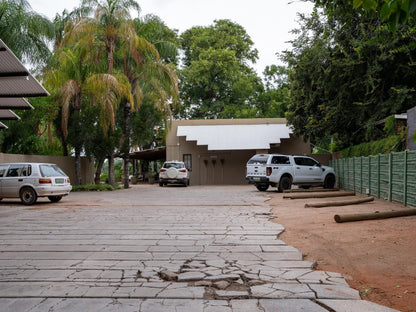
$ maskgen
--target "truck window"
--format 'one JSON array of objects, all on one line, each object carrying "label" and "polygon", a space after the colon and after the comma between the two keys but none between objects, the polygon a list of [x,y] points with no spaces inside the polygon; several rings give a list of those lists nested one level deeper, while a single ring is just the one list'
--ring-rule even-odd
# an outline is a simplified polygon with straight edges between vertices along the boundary
[{"label": "truck window", "polygon": [[274,164],[290,164],[290,162],[289,157],[285,156],[273,156],[271,163]]},{"label": "truck window", "polygon": [[268,156],[255,156],[251,158],[248,162],[248,164],[256,164],[260,165],[268,163],[267,162]]},{"label": "truck window", "polygon": [[313,166],[318,165],[318,162],[310,158],[304,157],[295,157],[295,161],[296,165],[303,166]]}]

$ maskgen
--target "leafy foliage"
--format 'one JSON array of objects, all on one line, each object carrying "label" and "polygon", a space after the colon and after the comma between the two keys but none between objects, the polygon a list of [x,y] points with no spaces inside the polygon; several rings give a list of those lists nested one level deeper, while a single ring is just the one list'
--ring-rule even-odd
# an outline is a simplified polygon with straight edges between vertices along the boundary
[{"label": "leafy foliage", "polygon": [[259,53],[253,47],[253,43],[242,26],[227,20],[217,20],[213,25],[206,27],[194,27],[184,32],[181,36],[181,46],[184,52],[183,62],[184,66],[179,75],[182,106],[179,115],[186,118],[227,118],[240,117],[237,112],[245,112],[251,115],[256,113],[255,107],[258,95],[262,90],[262,84],[260,79],[248,64],[256,61]]},{"label": "leafy foliage", "polygon": [[292,42],[293,50],[284,52],[283,59],[289,64],[289,77],[291,88],[291,100],[287,116],[288,122],[294,125],[296,133],[301,134],[317,143],[324,138],[336,136],[341,143],[340,148],[379,138],[382,133],[375,126],[376,122],[394,113],[405,111],[414,106],[416,73],[413,69],[413,61],[416,52],[415,25],[412,19],[395,33],[390,32],[386,24],[371,13],[354,9],[349,1],[316,1],[316,7],[312,15],[301,19],[301,28],[297,31],[298,37]]},{"label": "leafy foliage", "polygon": [[367,156],[380,154],[384,154],[392,152],[397,152],[404,151],[406,146],[406,139],[399,135],[394,135],[377,141],[375,141],[361,144],[349,147],[343,150],[342,151],[342,158],[354,157]]}]

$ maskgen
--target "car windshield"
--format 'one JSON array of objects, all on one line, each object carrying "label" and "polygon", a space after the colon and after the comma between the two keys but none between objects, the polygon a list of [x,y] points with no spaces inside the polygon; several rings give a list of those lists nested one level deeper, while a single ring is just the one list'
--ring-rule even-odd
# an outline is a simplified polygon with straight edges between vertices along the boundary
[{"label": "car windshield", "polygon": [[248,162],[248,164],[266,164],[267,162],[268,156],[255,156],[251,158]]},{"label": "car windshield", "polygon": [[167,169],[172,167],[178,169],[184,168],[184,163],[165,163],[163,166],[163,168]]},{"label": "car windshield", "polygon": [[66,174],[56,165],[40,165],[40,171],[42,176],[45,177],[66,176]]}]

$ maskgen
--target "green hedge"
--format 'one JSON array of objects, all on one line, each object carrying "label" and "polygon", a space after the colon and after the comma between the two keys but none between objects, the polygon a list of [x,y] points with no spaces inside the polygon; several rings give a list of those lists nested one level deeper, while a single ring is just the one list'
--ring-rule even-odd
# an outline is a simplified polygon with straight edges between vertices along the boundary
[{"label": "green hedge", "polygon": [[366,156],[389,153],[392,152],[397,152],[404,151],[406,147],[406,142],[403,136],[397,135],[393,135],[381,140],[370,142],[368,143],[364,143],[347,148],[342,151],[342,157],[344,158]]},{"label": "green hedge", "polygon": [[86,185],[73,186],[72,190],[73,192],[82,191],[113,191],[114,189],[111,185],[107,184],[84,184]]}]

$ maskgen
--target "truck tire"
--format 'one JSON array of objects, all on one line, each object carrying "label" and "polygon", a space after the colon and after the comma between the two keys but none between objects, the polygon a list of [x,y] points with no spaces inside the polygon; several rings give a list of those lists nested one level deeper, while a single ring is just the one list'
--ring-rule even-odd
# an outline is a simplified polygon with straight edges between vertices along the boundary
[{"label": "truck tire", "polygon": [[324,184],[324,188],[329,189],[334,188],[336,179],[335,180],[335,176],[332,174],[328,174],[325,178]]},{"label": "truck tire", "polygon": [[287,190],[291,189],[292,181],[290,177],[288,176],[282,176],[279,182],[278,189],[279,192],[283,192],[283,190]]},{"label": "truck tire", "polygon": [[258,190],[262,192],[267,191],[267,190],[269,187],[269,185],[267,184],[257,184],[255,185]]}]

